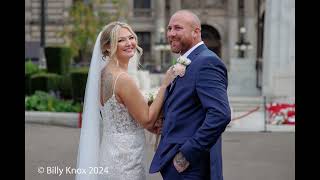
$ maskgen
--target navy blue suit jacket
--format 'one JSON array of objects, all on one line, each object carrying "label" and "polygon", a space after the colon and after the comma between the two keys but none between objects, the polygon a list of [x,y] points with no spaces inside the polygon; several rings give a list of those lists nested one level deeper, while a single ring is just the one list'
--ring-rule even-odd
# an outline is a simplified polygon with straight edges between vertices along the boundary
[{"label": "navy blue suit jacket", "polygon": [[152,173],[158,172],[165,164],[171,161],[180,150],[191,165],[199,161],[202,153],[210,153],[210,162],[211,180],[223,180],[222,172],[221,135],[224,131],[231,118],[229,103],[227,95],[227,71],[223,63],[216,54],[211,51],[203,44],[193,51],[188,57],[192,61],[187,67],[184,77],[178,77],[174,80],[172,85],[168,87],[165,94],[164,109],[164,122],[162,130],[161,139],[157,150],[152,161],[149,172]]}]

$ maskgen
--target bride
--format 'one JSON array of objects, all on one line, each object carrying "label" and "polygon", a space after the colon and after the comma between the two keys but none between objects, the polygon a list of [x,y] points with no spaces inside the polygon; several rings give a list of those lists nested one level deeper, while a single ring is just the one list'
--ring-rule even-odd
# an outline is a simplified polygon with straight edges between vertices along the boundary
[{"label": "bride", "polygon": [[160,114],[163,102],[165,90],[174,77],[173,72],[170,67],[165,76],[157,96],[151,105],[149,106],[137,86],[133,78],[128,75],[128,64],[130,59],[137,53],[139,58],[142,54],[142,50],[137,44],[137,36],[128,24],[121,22],[112,22],[105,26],[98,36],[94,48],[88,76],[84,101],[83,118],[78,154],[76,179],[81,180],[88,179],[92,180],[96,179],[113,180],[145,180],[146,178],[144,163],[145,137],[143,128],[154,131],[156,122]]}]

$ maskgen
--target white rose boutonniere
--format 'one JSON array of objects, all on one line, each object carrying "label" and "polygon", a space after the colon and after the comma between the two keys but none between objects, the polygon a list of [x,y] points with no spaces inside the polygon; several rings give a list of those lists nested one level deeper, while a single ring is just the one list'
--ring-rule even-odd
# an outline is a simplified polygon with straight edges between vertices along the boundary
[{"label": "white rose boutonniere", "polygon": [[173,64],[173,69],[175,76],[176,76],[180,75],[178,76],[183,77],[185,73],[186,66],[188,66],[191,62],[191,60],[183,56],[180,56],[177,60],[177,62],[174,66]]}]

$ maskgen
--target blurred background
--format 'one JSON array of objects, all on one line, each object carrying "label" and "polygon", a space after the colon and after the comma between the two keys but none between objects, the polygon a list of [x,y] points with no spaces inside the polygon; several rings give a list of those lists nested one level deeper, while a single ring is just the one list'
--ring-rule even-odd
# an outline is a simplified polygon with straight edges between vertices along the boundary
[{"label": "blurred background", "polygon": [[[242,179],[232,174],[243,174],[243,179],[294,179],[294,145],[295,123],[295,0],[289,0],[25,0],[25,111],[26,133],[26,179],[53,179],[57,178],[68,179],[74,176],[41,176],[36,171],[38,166],[52,164],[62,161],[64,167],[67,163],[74,167],[81,124],[81,113],[87,76],[91,58],[91,54],[96,37],[103,26],[112,21],[119,20],[130,24],[138,36],[139,45],[143,48],[144,53],[139,63],[133,64],[130,73],[136,80],[142,91],[153,90],[159,86],[164,73],[172,64],[178,55],[171,53],[166,37],[166,27],[172,14],[179,9],[188,9],[198,15],[201,21],[201,33],[204,43],[221,58],[228,70],[228,89],[229,99],[232,110],[232,120],[227,128],[226,136],[224,145],[225,175],[229,179]],[[242,146],[251,138],[261,149],[258,154],[273,154],[269,148],[273,147],[281,153],[289,153],[281,157],[287,159],[280,162],[278,157],[273,160],[267,155],[265,159],[256,162],[258,158],[250,153],[250,145]],[[234,161],[236,153],[227,149],[232,147],[239,150],[239,158],[244,157],[241,152],[248,152],[248,159],[242,159],[247,162],[251,158],[258,174],[256,176],[235,165],[243,160]],[[61,139],[53,140],[51,136],[45,136],[49,133],[62,135]],[[277,138],[273,143],[263,139],[273,136]],[[272,177],[268,170],[279,173]],[[257,163],[268,162],[260,167]],[[151,149],[148,155],[152,156],[153,151]],[[50,146],[57,151],[48,150]],[[35,142],[34,137],[40,138]],[[63,138],[64,132],[67,138]]]}]

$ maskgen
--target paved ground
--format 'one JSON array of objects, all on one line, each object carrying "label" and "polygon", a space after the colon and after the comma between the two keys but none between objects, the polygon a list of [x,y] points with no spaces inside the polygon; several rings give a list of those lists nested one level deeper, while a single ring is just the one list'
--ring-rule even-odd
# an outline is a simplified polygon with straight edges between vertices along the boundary
[{"label": "paved ground", "polygon": [[[223,156],[224,164],[223,164],[225,180],[295,180],[295,132],[274,132],[270,133],[248,132],[225,132],[223,136]],[[65,170],[60,177],[57,168],[64,169],[70,167],[75,168],[80,129],[63,127],[32,124],[25,124],[25,172],[26,180],[53,180],[58,179],[69,180],[74,179],[74,175],[66,174]],[[147,177],[151,180],[161,180],[159,174]],[[44,167],[47,173],[41,174],[37,172],[40,167]],[[152,156],[152,150],[148,150],[148,159],[150,160]]]}]

